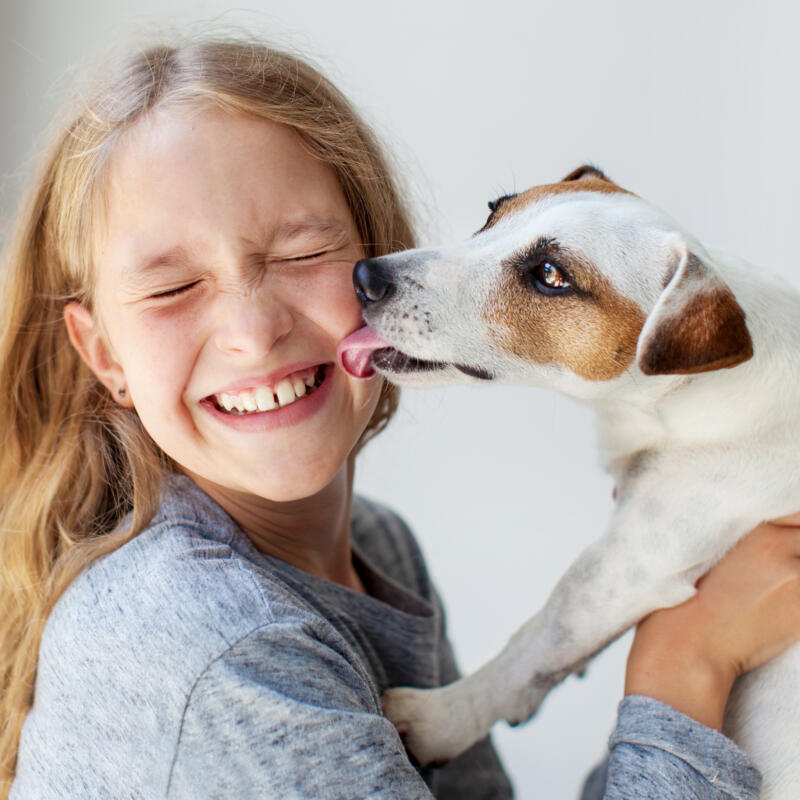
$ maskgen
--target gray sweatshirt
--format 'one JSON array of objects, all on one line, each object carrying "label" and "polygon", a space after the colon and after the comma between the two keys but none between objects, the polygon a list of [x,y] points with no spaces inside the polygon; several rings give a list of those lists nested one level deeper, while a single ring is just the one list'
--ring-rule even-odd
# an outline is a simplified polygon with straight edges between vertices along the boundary
[{"label": "gray sweatshirt", "polygon": [[[368,593],[363,595],[320,579],[258,551],[231,518],[186,476],[168,477],[162,507],[147,529],[126,545],[88,566],[66,591],[51,614],[42,639],[33,708],[24,725],[11,800],[183,798],[306,798],[313,800],[444,798],[501,800],[511,796],[510,784],[488,739],[442,767],[417,770],[408,759],[394,727],[381,715],[379,697],[385,688],[397,685],[434,686],[454,680],[458,673],[445,632],[441,606],[413,537],[400,519],[386,509],[358,498],[353,505],[352,534],[354,562]],[[582,800],[667,799],[755,800],[761,779],[744,754],[724,736],[651,699],[635,697],[622,701],[607,763],[590,775]]]}]

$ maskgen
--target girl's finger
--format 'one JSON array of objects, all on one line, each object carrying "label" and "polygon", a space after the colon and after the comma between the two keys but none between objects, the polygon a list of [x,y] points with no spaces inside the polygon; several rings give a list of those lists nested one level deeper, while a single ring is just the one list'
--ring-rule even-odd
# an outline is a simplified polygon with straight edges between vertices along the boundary
[{"label": "girl's finger", "polygon": [[770,520],[768,524],[770,524],[782,527],[800,527],[800,512],[796,512],[773,520]]}]

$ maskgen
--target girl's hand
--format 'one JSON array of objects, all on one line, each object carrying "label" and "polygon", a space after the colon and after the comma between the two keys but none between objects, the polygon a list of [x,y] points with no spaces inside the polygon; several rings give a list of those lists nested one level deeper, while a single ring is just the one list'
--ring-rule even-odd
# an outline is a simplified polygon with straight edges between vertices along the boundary
[{"label": "girl's hand", "polygon": [[800,638],[800,513],[768,523],[763,523],[745,537],[697,583],[697,594],[681,605],[656,611],[639,623],[628,659],[625,693],[649,696],[668,704],[710,727],[720,729],[730,690],[737,677],[774,657]]}]

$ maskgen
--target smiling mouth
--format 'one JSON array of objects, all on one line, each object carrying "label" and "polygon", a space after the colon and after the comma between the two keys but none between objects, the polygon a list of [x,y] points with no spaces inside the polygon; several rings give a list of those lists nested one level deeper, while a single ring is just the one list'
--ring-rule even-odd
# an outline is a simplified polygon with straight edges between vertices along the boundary
[{"label": "smiling mouth", "polygon": [[208,396],[205,400],[213,404],[219,412],[233,416],[244,416],[278,410],[294,403],[298,400],[310,396],[320,387],[327,377],[328,368],[333,365],[321,364],[316,367],[291,374],[273,386],[262,386],[234,393],[220,393]]}]

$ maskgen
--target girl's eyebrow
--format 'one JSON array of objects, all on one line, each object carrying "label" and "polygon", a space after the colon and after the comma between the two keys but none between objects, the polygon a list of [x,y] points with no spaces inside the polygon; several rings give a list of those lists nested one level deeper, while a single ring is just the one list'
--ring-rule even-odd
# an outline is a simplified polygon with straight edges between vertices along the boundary
[{"label": "girl's eyebrow", "polygon": [[176,246],[163,253],[150,257],[146,257],[123,272],[123,281],[136,280],[144,278],[151,273],[159,271],[165,267],[172,266],[186,262],[188,258],[186,250],[180,246]]},{"label": "girl's eyebrow", "polygon": [[275,233],[275,239],[291,239],[302,235],[313,234],[320,235],[341,236],[346,230],[345,224],[337,220],[327,219],[307,219],[294,222],[287,222],[278,227]]}]

